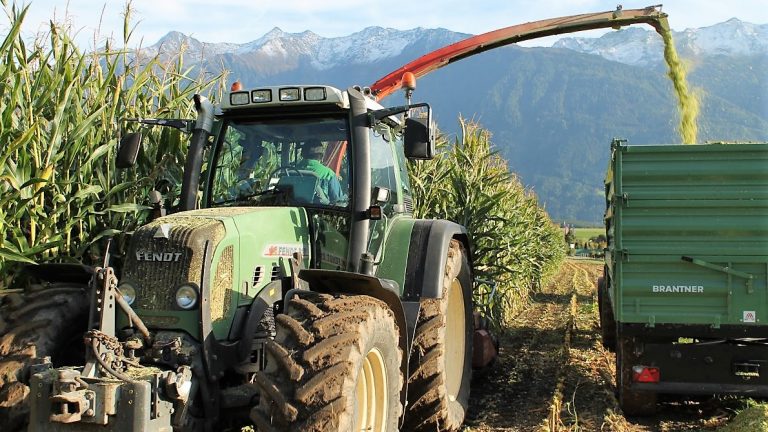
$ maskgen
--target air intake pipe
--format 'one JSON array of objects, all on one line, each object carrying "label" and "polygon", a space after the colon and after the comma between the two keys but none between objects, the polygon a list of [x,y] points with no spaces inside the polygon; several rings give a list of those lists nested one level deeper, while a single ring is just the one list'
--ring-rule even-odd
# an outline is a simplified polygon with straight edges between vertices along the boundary
[{"label": "air intake pipe", "polygon": [[369,136],[370,132],[366,97],[361,91],[350,87],[347,91],[349,96],[351,112],[351,136],[354,147],[353,155],[354,159],[354,169],[352,173],[354,177],[352,194],[353,218],[350,236],[350,245],[348,255],[348,271],[355,272],[361,272],[361,258],[367,251],[370,221],[367,212],[371,204],[370,140]]},{"label": "air intake pipe", "polygon": [[196,93],[193,97],[195,108],[197,112],[197,118],[190,142],[185,164],[180,201],[180,211],[191,210],[196,207],[204,149],[211,134],[213,124],[214,110],[213,104],[206,98]]}]

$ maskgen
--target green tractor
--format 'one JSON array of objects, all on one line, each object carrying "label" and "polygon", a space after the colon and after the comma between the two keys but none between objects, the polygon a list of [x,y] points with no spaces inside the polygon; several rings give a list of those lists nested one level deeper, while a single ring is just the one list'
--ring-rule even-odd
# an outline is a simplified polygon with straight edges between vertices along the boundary
[{"label": "green tractor", "polygon": [[[196,121],[141,120],[145,123],[178,127],[191,133],[178,209],[136,230],[118,272],[105,257],[103,266],[41,265],[29,268],[31,282],[25,292],[6,296],[0,309],[0,424],[5,432],[29,426],[30,431],[117,431],[226,430],[252,423],[257,431],[427,431],[459,429],[467,411],[473,356],[473,279],[469,240],[464,227],[445,220],[415,220],[405,159],[430,159],[435,151],[430,106],[410,103],[399,107],[383,108],[366,88],[355,87],[342,91],[332,87],[298,85],[243,90],[235,86],[217,108],[200,95],[195,95]],[[129,168],[135,162],[142,135],[135,133],[122,138],[116,165]],[[481,364],[487,364],[495,352],[481,336]]]}]

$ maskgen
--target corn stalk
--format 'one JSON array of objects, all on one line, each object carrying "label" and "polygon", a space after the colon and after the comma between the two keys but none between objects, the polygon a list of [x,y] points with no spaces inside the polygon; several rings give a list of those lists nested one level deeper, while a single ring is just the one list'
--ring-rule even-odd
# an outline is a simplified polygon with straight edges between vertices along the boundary
[{"label": "corn stalk", "polygon": [[450,144],[445,136],[438,137],[438,156],[430,161],[412,163],[409,168],[414,195],[416,216],[422,218],[441,218],[454,221],[466,227],[472,242],[476,276],[482,279],[495,280],[498,284],[498,296],[489,306],[487,313],[499,324],[508,318],[525,304],[532,290],[538,289],[544,278],[557,268],[564,257],[565,252],[559,228],[551,222],[545,210],[539,206],[536,196],[522,185],[516,176],[509,172],[506,161],[493,150],[490,133],[475,122],[459,119],[462,133]]}]

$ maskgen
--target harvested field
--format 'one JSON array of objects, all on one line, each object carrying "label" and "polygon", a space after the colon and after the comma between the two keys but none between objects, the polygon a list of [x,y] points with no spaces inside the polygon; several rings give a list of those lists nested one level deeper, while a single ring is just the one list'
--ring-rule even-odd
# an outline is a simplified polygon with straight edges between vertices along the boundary
[{"label": "harvested field", "polygon": [[569,260],[564,263],[555,279],[539,293],[535,294],[528,308],[515,319],[512,326],[501,338],[501,356],[495,366],[474,379],[470,409],[464,432],[507,431],[612,431],[623,432],[678,431],[700,431],[715,430],[728,424],[736,414],[755,402],[741,398],[700,398],[670,397],[662,399],[656,416],[644,418],[624,417],[615,398],[615,355],[604,349],[601,341],[595,283],[602,271],[602,262]]}]

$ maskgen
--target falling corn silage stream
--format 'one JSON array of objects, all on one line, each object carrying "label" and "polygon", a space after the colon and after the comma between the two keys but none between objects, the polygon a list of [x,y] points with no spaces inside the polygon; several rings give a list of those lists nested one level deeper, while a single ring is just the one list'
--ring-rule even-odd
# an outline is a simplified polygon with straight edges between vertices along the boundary
[{"label": "falling corn silage stream", "polygon": [[697,120],[699,112],[699,100],[695,92],[689,88],[686,77],[687,71],[686,66],[680,59],[674,44],[672,33],[667,24],[656,29],[662,37],[664,44],[664,58],[668,68],[667,74],[672,81],[673,86],[678,102],[678,109],[680,116],[680,120],[679,131],[683,144],[695,144],[697,140],[697,135],[698,129]]}]

